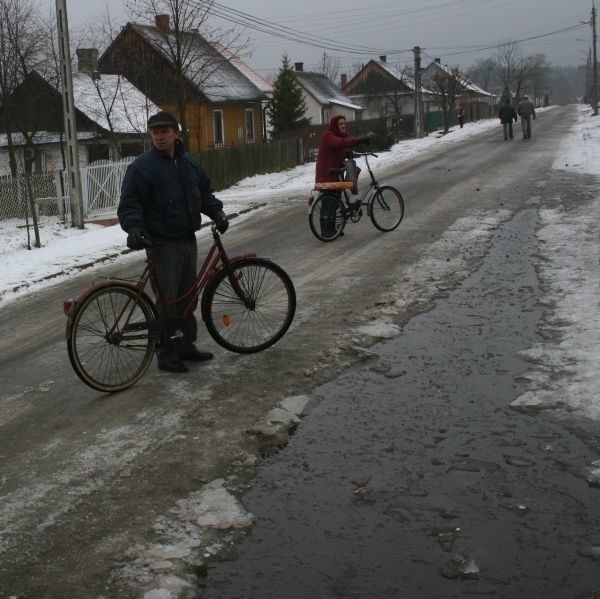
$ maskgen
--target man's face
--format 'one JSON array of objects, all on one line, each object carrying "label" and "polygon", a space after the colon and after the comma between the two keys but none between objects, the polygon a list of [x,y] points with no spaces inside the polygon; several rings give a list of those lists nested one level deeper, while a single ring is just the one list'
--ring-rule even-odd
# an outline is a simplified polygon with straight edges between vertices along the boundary
[{"label": "man's face", "polygon": [[156,149],[166,152],[171,155],[173,155],[175,146],[175,142],[178,137],[178,133],[172,126],[160,126],[150,129],[150,133],[153,144]]}]

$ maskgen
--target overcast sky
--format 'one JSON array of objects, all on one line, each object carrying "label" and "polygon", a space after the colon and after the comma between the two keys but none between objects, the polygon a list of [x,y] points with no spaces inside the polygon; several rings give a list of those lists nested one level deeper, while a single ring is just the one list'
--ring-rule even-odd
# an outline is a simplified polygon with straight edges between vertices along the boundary
[{"label": "overcast sky", "polygon": [[[232,9],[239,20],[247,22],[251,15],[257,25],[276,25],[286,37],[294,38],[310,36],[314,44],[296,42],[249,29],[251,57],[246,60],[256,70],[264,73],[280,68],[282,54],[286,52],[292,62],[303,62],[306,70],[316,67],[324,52],[338,59],[343,71],[380,54],[386,54],[389,62],[412,63],[412,48],[417,45],[422,48],[425,66],[433,57],[441,57],[444,64],[459,65],[465,69],[477,59],[491,56],[496,49],[472,50],[484,46],[493,46],[511,40],[524,40],[579,25],[582,20],[590,23],[592,0],[330,0],[305,0],[301,3],[291,0],[222,0],[217,6],[220,11]],[[554,65],[584,65],[591,42],[591,26],[583,25],[578,29],[520,42],[525,54],[544,53]],[[105,13],[108,6],[113,22],[124,24],[128,19],[124,0],[66,0],[70,27],[77,27]],[[45,10],[55,6],[55,0],[38,0]],[[351,52],[357,45],[367,50],[363,52]]]}]

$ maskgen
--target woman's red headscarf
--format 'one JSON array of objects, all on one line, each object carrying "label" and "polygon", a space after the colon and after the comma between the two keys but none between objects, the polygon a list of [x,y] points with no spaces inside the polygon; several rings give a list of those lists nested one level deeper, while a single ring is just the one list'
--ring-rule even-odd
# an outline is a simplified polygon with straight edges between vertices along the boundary
[{"label": "woman's red headscarf", "polygon": [[345,120],[345,117],[339,115],[331,118],[330,121],[328,130],[341,137],[346,137],[348,133],[340,131],[338,124],[341,119]]}]

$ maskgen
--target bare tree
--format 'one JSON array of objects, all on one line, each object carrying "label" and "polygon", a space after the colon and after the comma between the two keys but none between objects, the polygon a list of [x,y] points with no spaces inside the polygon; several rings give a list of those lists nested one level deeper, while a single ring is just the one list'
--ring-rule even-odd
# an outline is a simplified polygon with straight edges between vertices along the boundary
[{"label": "bare tree", "polygon": [[414,97],[413,93],[409,91],[414,85],[411,68],[406,65],[396,67],[396,77],[365,79],[364,88],[370,92],[365,97],[366,104],[371,112],[391,118],[394,142],[400,141],[402,135],[402,119],[404,106],[408,102],[412,105]]},{"label": "bare tree", "polygon": [[479,59],[468,69],[467,73],[471,80],[472,80],[485,90],[487,91],[491,91],[492,87],[497,85],[498,75],[498,62],[493,58],[487,58],[483,59]]},{"label": "bare tree", "polygon": [[495,60],[497,64],[499,79],[505,94],[513,92],[517,78],[517,74],[521,60],[522,53],[517,43],[511,42],[500,47],[495,56]]},{"label": "bare tree", "polygon": [[40,33],[40,24],[35,4],[30,0],[0,0],[0,103],[2,107],[2,128],[7,134],[10,168],[13,176],[17,175],[17,163],[13,143],[13,127],[14,115],[7,101],[18,85],[30,71],[36,68],[40,63],[43,52],[43,37]]},{"label": "bare tree", "polygon": [[435,100],[442,112],[444,134],[448,132],[451,124],[451,115],[455,112],[456,101],[460,94],[462,89],[460,81],[458,68],[450,69],[439,69],[429,78],[428,83],[435,95]]},{"label": "bare tree", "polygon": [[[177,107],[178,119],[182,126],[184,141],[188,143],[188,132],[186,124],[187,114],[186,108],[196,91],[190,86],[190,80],[198,89],[221,67],[225,57],[240,58],[246,54],[248,41],[236,27],[228,28],[213,25],[210,19],[215,0],[200,2],[196,0],[127,0],[126,5],[132,14],[144,21],[154,23],[159,15],[169,15],[170,28],[166,29],[157,28],[162,50],[174,67],[174,89],[171,90]],[[220,52],[216,52],[211,45],[198,44],[198,33],[206,40],[219,43]]]},{"label": "bare tree", "polygon": [[547,82],[551,69],[551,65],[544,54],[534,54],[529,57],[530,69],[530,83],[534,104],[538,104],[541,99],[543,89]]},{"label": "bare tree", "polygon": [[324,52],[320,60],[319,64],[316,71],[324,75],[333,82],[336,82],[341,70],[341,64],[339,58],[331,56]]}]

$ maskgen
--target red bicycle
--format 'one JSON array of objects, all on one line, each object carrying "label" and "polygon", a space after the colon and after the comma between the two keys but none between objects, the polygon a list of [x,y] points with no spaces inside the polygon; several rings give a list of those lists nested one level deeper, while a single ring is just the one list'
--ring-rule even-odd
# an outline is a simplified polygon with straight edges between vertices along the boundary
[{"label": "red bicycle", "polygon": [[[169,317],[169,306],[185,302],[184,317],[192,311],[196,299],[202,294],[200,305],[202,318],[209,333],[218,344],[233,352],[252,353],[268,348],[279,340],[289,328],[295,314],[296,296],[292,280],[282,268],[268,259],[249,254],[228,258],[216,227],[212,226],[213,244],[205,259],[194,284],[185,294],[171,301],[165,300],[154,265],[149,262],[141,275],[133,280],[109,278],[96,282],[77,297],[64,302],[64,311],[68,318],[66,330],[68,353],[73,368],[82,381],[96,390],[110,392],[126,389],[136,383],[148,369],[157,346],[166,340],[172,341],[183,334],[184,319]],[[159,318],[155,303],[145,291],[150,280],[155,285],[161,304],[166,307],[166,317]]]}]

